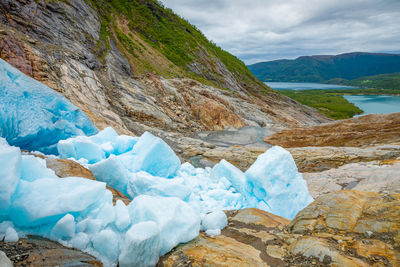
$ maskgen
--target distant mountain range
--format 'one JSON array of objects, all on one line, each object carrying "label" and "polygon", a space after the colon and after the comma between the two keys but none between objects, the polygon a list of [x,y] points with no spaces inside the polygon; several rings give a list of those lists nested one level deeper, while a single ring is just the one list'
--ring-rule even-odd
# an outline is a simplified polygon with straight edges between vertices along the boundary
[{"label": "distant mountain range", "polygon": [[343,83],[343,80],[351,80],[366,76],[400,72],[400,54],[370,53],[356,52],[337,55],[327,55],[303,56],[293,60],[278,60],[258,63],[247,66],[251,72],[259,79],[263,81],[288,82],[318,82]]}]

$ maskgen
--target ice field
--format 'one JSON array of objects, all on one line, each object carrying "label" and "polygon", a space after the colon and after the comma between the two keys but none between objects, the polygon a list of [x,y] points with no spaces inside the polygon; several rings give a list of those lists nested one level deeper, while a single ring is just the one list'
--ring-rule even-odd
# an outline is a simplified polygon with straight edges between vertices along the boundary
[{"label": "ice field", "polygon": [[[19,72],[0,60],[0,136],[0,163],[0,240],[13,241],[28,234],[36,234],[89,253],[100,259],[107,266],[116,266],[117,262],[122,266],[154,266],[159,258],[180,243],[192,240],[203,230],[208,235],[219,235],[228,222],[224,210],[228,210],[255,207],[290,219],[313,200],[308,191],[306,183],[299,172],[290,153],[281,147],[272,147],[259,157],[247,171],[243,172],[228,162],[223,160],[212,168],[196,168],[187,162],[183,164],[171,148],[161,139],[148,132],[139,137],[119,135],[110,127],[99,132],[82,112],[57,93]],[[20,148],[55,154],[62,158],[71,159],[90,169],[97,181],[76,177],[58,178],[52,170],[47,168],[45,160],[31,155],[22,155]],[[132,200],[128,206],[119,200],[114,206],[111,191],[106,189],[106,184],[122,192]]]}]

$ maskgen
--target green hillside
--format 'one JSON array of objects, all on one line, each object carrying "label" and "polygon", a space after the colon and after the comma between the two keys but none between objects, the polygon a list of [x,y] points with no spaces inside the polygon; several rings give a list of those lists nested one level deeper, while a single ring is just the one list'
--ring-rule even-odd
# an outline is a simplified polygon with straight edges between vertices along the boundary
[{"label": "green hillside", "polygon": [[263,81],[292,82],[325,82],[334,79],[339,80],[343,79],[350,80],[356,79],[365,76],[400,72],[400,55],[396,54],[370,53],[364,53],[356,52],[332,56],[327,55],[315,56],[306,56],[300,57],[294,60],[279,60],[259,63],[248,66],[251,72],[258,78]]},{"label": "green hillside", "polygon": [[371,76],[367,76],[352,80],[344,80],[340,81],[341,84],[348,85],[365,88],[379,89],[392,90],[400,90],[400,73],[393,73],[389,74],[384,74]]},{"label": "green hillside", "polygon": [[110,41],[115,41],[127,57],[134,67],[135,73],[139,76],[150,72],[170,77],[190,77],[207,84],[229,89],[226,72],[222,70],[224,65],[233,76],[238,84],[247,91],[256,93],[269,91],[270,88],[254,77],[243,62],[210,41],[194,26],[184,19],[175,14],[171,9],[165,8],[162,4],[155,0],[87,0],[97,11],[102,21],[100,41],[98,45],[99,55],[104,57],[110,48]]}]

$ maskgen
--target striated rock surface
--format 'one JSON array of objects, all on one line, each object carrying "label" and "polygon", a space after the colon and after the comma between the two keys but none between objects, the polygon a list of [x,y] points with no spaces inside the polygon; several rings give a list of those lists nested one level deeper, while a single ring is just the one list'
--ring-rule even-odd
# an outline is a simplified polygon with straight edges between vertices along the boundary
[{"label": "striated rock surface", "polygon": [[[183,67],[175,64],[138,33],[138,29],[132,29],[126,18],[121,14],[111,12],[114,17],[113,25],[105,26],[99,7],[93,6],[94,1],[75,0],[71,1],[11,1],[7,0],[0,3],[0,57],[27,74],[61,93],[87,114],[99,129],[110,125],[120,133],[140,134],[147,130],[155,132],[159,129],[184,135],[206,130],[221,130],[228,126],[237,128],[249,125],[257,126],[282,127],[313,125],[329,120],[315,111],[273,91],[257,80],[250,74],[248,81],[244,82],[240,78],[243,73],[231,72],[216,55],[212,55],[210,51],[200,47],[194,61]],[[150,1],[142,7],[163,16],[168,16],[167,11]],[[132,44],[129,49],[124,41]],[[197,81],[188,77],[197,77]]]},{"label": "striated rock surface", "polygon": [[331,123],[305,128],[294,128],[289,130],[285,130],[265,138],[264,141],[273,145],[277,145],[288,148],[291,147],[305,147],[314,146],[321,147],[325,146],[346,147],[363,147],[378,144],[394,144],[400,142],[400,113],[392,113],[390,114],[372,114]]},{"label": "striated rock surface", "polygon": [[345,190],[333,193],[320,197],[297,215],[287,228],[291,234],[301,234],[302,236],[290,245],[289,250],[292,254],[299,254],[317,257],[321,260],[329,257],[332,265],[341,266],[400,266],[400,211],[399,207],[400,201],[400,194],[388,194],[390,195]]},{"label": "striated rock surface", "polygon": [[396,160],[378,161],[355,163],[347,164],[338,168],[334,168],[321,172],[307,173],[303,173],[303,177],[307,182],[309,191],[312,197],[316,198],[320,196],[334,191],[346,189],[351,189],[368,192],[373,192],[400,193],[400,159]]},{"label": "striated rock surface", "polygon": [[[14,266],[39,266],[43,267],[62,266],[86,266],[99,267],[103,266],[102,263],[92,256],[88,254],[75,249],[65,247],[56,242],[43,238],[35,236],[31,236],[27,238],[22,238],[17,242],[11,242],[7,243],[0,241],[0,250],[4,251],[8,258],[13,262]],[[2,261],[0,259],[0,266],[5,267],[8,265],[1,265]]]},{"label": "striated rock surface", "polygon": [[249,209],[227,212],[229,223],[220,236],[209,237],[202,234],[194,240],[186,244],[181,245],[160,259],[158,266],[399,266],[400,262],[399,242],[400,232],[400,216],[398,206],[400,202],[400,194],[387,195],[383,194],[346,190],[333,193],[320,197],[297,215],[290,223],[284,219],[265,212],[254,209]]},{"label": "striated rock surface", "polygon": [[277,237],[277,233],[282,232],[284,227],[289,221],[281,217],[256,209],[244,209],[239,211],[227,212],[229,224],[222,232],[220,236],[209,237],[202,233],[194,240],[186,244],[179,246],[162,258],[160,260],[158,266],[260,266],[284,266],[283,258],[285,253],[281,246],[281,242]]},{"label": "striated rock surface", "polygon": [[377,161],[381,164],[389,163],[391,160],[395,160],[400,157],[400,145],[377,145],[379,146],[374,146],[362,148],[356,147],[310,147],[288,148],[295,160],[296,164],[301,172],[319,172],[339,167],[346,164],[355,163]]}]

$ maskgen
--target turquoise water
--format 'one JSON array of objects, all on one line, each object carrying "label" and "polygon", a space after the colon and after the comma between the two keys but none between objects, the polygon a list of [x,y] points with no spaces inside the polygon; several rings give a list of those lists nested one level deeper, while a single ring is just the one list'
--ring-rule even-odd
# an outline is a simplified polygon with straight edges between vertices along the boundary
[{"label": "turquoise water", "polygon": [[[348,101],[355,104],[358,107],[364,111],[363,115],[375,113],[389,113],[400,112],[400,96],[382,95],[345,95],[344,98]],[[279,82],[266,82],[267,85],[276,90],[299,90],[322,89],[352,89],[357,87],[335,85],[314,83],[301,83]]]},{"label": "turquoise water", "polygon": [[267,85],[276,90],[298,90],[319,89],[353,89],[358,87],[347,86],[333,85],[329,84],[311,83],[301,83],[281,82],[266,82]]},{"label": "turquoise water", "polygon": [[375,113],[389,113],[400,112],[400,96],[382,95],[345,95],[344,98],[350,102],[354,103],[358,107],[364,111],[363,115]]}]

